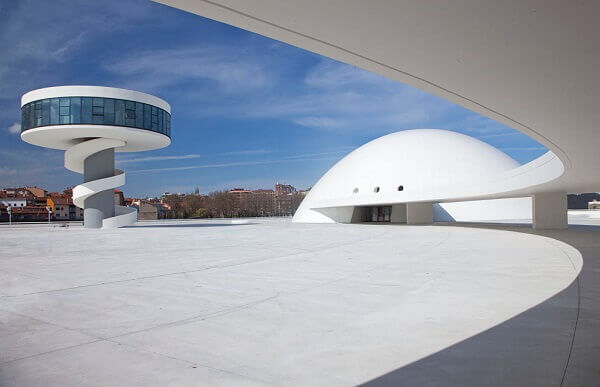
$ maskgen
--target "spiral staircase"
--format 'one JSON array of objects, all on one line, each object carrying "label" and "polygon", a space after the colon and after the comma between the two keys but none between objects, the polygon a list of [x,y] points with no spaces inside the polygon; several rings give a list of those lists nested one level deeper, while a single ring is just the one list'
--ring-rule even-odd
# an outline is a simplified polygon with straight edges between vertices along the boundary
[{"label": "spiral staircase", "polygon": [[[65,167],[70,170],[77,173],[83,174],[85,160],[90,156],[101,151],[113,148],[117,148],[125,146],[126,142],[122,140],[105,138],[94,138],[96,139],[86,140],[71,147],[65,151]],[[90,181],[76,186],[73,190],[73,203],[80,208],[84,208],[85,200],[93,195],[103,191],[110,190],[125,184],[125,174],[122,170],[114,169],[114,175],[103,178]],[[115,205],[115,216],[103,219],[102,224],[102,229],[117,228],[133,224],[137,221],[137,211],[135,208]]]}]

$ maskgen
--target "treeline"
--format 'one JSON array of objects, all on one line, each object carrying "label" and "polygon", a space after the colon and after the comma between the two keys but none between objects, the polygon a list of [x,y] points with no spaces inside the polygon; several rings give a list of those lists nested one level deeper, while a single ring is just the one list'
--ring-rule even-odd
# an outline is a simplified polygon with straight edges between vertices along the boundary
[{"label": "treeline", "polygon": [[192,218],[217,218],[240,217],[283,216],[288,216],[293,215],[303,199],[303,195],[296,193],[280,197],[276,197],[272,194],[250,194],[241,200],[238,195],[231,194],[226,191],[212,192],[205,196],[195,195],[170,195],[163,198],[163,202],[169,205],[172,208],[166,214],[167,218],[177,218],[181,219]]}]

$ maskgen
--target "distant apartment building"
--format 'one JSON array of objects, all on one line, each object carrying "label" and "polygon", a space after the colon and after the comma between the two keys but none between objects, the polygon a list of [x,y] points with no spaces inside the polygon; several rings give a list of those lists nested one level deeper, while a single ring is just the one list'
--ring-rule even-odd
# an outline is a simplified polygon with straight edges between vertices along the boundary
[{"label": "distant apartment building", "polygon": [[158,218],[158,211],[156,206],[152,204],[142,202],[138,204],[138,220],[157,220]]},{"label": "distant apartment building", "polygon": [[[18,188],[8,188],[0,191],[0,221],[5,222],[11,219],[16,222],[21,220],[21,222],[47,220],[48,218],[48,213],[45,206],[45,199],[41,201],[34,195],[40,193],[36,187],[28,188],[20,187]],[[9,217],[9,210],[12,216],[13,217]]]},{"label": "distant apartment building", "polygon": [[[28,198],[26,195],[17,194],[13,194],[9,195],[6,190],[0,192],[0,204],[5,207],[23,207],[27,206],[28,202]],[[33,200],[32,196],[29,200],[31,201]]]},{"label": "distant apartment building", "polygon": [[286,194],[284,195],[280,195],[275,197],[275,207],[276,215],[281,216],[292,216],[295,210],[293,202],[293,194]]},{"label": "distant apartment building", "polygon": [[68,197],[61,195],[56,195],[54,196],[49,196],[47,199],[47,205],[51,208],[53,217],[56,220],[70,220],[70,210],[69,208],[72,203]]},{"label": "distant apartment building", "polygon": [[296,188],[291,185],[287,185],[278,183],[276,183],[275,189],[276,195],[280,196],[281,195],[287,195],[296,193]]},{"label": "distant apartment building", "polygon": [[137,208],[138,212],[138,220],[149,220],[166,219],[167,211],[170,209],[169,205],[161,203],[156,199],[132,199],[128,198],[124,199],[124,203],[129,206]]},{"label": "distant apartment building", "polygon": [[46,199],[46,204],[52,211],[52,219],[59,221],[83,221],[84,212],[83,209],[74,205],[72,198],[72,191],[68,189],[61,194],[59,193],[49,193]]},{"label": "distant apartment building", "polygon": [[276,183],[275,190],[269,189],[248,190],[243,188],[235,188],[228,191],[228,193],[234,200],[234,207],[233,216],[284,216],[293,215],[298,203],[297,197],[298,197],[296,188],[290,185]]},{"label": "distant apartment building", "polygon": [[124,196],[123,192],[117,189],[114,189],[114,204],[118,206],[124,206],[126,205]]},{"label": "distant apartment building", "polygon": [[275,215],[275,191],[268,189],[260,189],[252,191],[251,196],[249,200],[249,205],[250,209],[258,216],[271,216]]},{"label": "distant apartment building", "polygon": [[234,188],[230,190],[227,192],[239,201],[239,202],[243,202],[244,201],[251,195],[252,191],[244,189],[245,188]]},{"label": "distant apartment building", "polygon": [[29,191],[35,198],[41,198],[45,199],[47,195],[47,191],[41,188],[33,186],[34,187],[25,187],[25,189]]}]

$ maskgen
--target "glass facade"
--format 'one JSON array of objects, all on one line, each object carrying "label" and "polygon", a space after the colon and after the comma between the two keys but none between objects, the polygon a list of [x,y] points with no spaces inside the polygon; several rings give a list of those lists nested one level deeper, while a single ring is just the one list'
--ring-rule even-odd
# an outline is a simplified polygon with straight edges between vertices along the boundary
[{"label": "glass facade", "polygon": [[391,222],[391,214],[392,210],[391,206],[380,206],[378,207],[365,207],[363,210],[363,221],[368,222]]},{"label": "glass facade", "polygon": [[62,97],[60,98],[52,98],[30,102],[22,107],[21,131],[25,131],[32,128],[54,125],[86,124],[97,125],[124,126],[149,130],[163,134],[170,137],[170,114],[155,106],[133,101],[109,98],[89,97]]}]

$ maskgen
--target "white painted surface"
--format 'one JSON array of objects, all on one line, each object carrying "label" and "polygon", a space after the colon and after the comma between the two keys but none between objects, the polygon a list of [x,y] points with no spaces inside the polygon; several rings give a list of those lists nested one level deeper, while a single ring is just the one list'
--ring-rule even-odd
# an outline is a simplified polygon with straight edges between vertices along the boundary
[{"label": "white painted surface", "polygon": [[391,206],[391,217],[390,221],[391,223],[395,223],[406,224],[407,220],[407,206],[404,202],[403,204],[396,204]]},{"label": "white painted surface", "polygon": [[431,224],[433,221],[433,207],[432,203],[406,203],[406,214],[407,224],[411,225],[422,224]]},{"label": "white painted surface", "polygon": [[24,199],[14,198],[2,198],[1,197],[0,202],[3,206],[18,207],[23,207],[27,205],[27,200],[23,198]]},{"label": "white painted surface", "polygon": [[[171,141],[168,136],[151,130],[111,125],[69,124],[31,128],[21,133],[21,139],[36,146],[65,150],[65,168],[83,174],[84,162],[86,158],[95,153],[107,149],[114,148],[116,152],[132,152],[158,149],[168,146]],[[21,106],[30,102],[48,98],[67,97],[93,97],[114,98],[146,103],[160,108],[170,113],[170,105],[160,98],[147,94],[131,90],[96,86],[59,86],[34,90],[27,93],[21,98]],[[123,171],[116,169],[114,175],[81,184],[73,188],[73,201],[76,206],[84,208],[85,199],[99,192],[115,188],[125,184],[125,175]],[[137,221],[137,210],[131,207],[115,206],[115,216],[103,219],[102,228],[117,228],[132,224]]]},{"label": "white painted surface", "polygon": [[[121,147],[125,146],[125,142],[121,140],[102,138],[97,138],[77,144],[65,151],[65,167],[70,170],[82,174],[84,173],[84,165],[85,159],[95,153],[108,149]],[[99,192],[107,190],[112,190],[125,184],[125,173],[121,170],[115,168],[115,175],[91,181],[78,185],[73,188],[73,202],[77,207],[84,208],[86,199]],[[122,227],[133,224],[137,221],[137,212],[136,208],[115,205],[115,216],[103,219],[102,224],[103,229],[115,228]]]},{"label": "white painted surface", "polygon": [[[452,198],[467,196],[469,192],[500,192],[507,176],[519,176],[515,172],[524,167],[504,153],[486,143],[465,135],[445,130],[419,129],[393,133],[374,140],[354,150],[337,163],[314,185],[301,204],[294,217],[294,221],[309,223],[345,222],[347,213],[354,206],[387,205],[398,203],[418,202],[434,198],[440,201],[448,201]],[[501,201],[482,201],[446,204],[440,204],[455,220],[474,220],[523,219],[531,217],[531,206],[526,199],[505,199]]]},{"label": "white painted surface", "polygon": [[56,149],[65,150],[89,138],[106,138],[124,141],[125,145],[115,150],[118,152],[134,152],[158,149],[168,146],[171,142],[170,138],[166,135],[149,130],[120,126],[88,125],[81,124],[46,126],[29,129],[21,133],[22,140],[34,145]]},{"label": "white painted surface", "polygon": [[532,205],[533,207],[533,229],[564,229],[568,227],[567,202],[567,195],[563,192],[555,192],[551,193],[537,193],[533,195]]},{"label": "white painted surface", "polygon": [[532,201],[531,197],[521,198],[495,199],[476,201],[457,202],[434,204],[434,221],[462,221],[467,222],[525,220],[530,221],[532,217]]},{"label": "white painted surface", "polygon": [[74,85],[72,86],[60,86],[50,87],[33,90],[23,95],[21,99],[21,106],[31,102],[49,98],[68,97],[94,97],[113,98],[140,102],[155,106],[171,113],[170,105],[162,99],[152,95],[132,90],[118,88],[99,86]]},{"label": "white painted surface", "polygon": [[[125,145],[118,147],[116,152],[133,152],[159,149],[170,145],[171,140],[168,136],[151,130],[111,125],[73,124],[66,124],[62,125],[53,125],[31,128],[21,133],[22,140],[37,146],[66,150],[77,144],[90,138],[106,138],[124,141]],[[22,95],[21,106],[33,101],[49,98],[81,96],[125,99],[145,103],[158,107],[170,113],[170,105],[160,98],[144,93],[131,90],[98,86],[58,86],[34,90]]]},{"label": "white painted surface", "polygon": [[[512,232],[457,227],[377,225],[306,225],[280,221],[252,220],[258,224],[234,225],[227,221],[143,222],[134,227],[99,231],[80,228],[0,228],[0,322],[0,378],[3,386],[43,385],[48,386],[248,385],[325,386],[358,385],[481,333],[554,296],[572,283],[582,264],[580,253],[568,245],[548,238]],[[571,339],[572,322],[560,320],[578,301],[567,292],[558,308],[523,330],[514,330],[501,341],[527,336],[527,340],[515,340],[514,352],[540,348],[532,360],[543,365],[543,376],[558,385]],[[561,333],[548,338],[549,352],[536,337],[556,324]],[[500,352],[485,371],[502,370],[508,360]],[[524,364],[529,376],[535,373],[535,367]],[[495,354],[489,347],[481,353]],[[489,381],[500,385],[502,378]],[[502,343],[490,342],[493,349]]]}]

